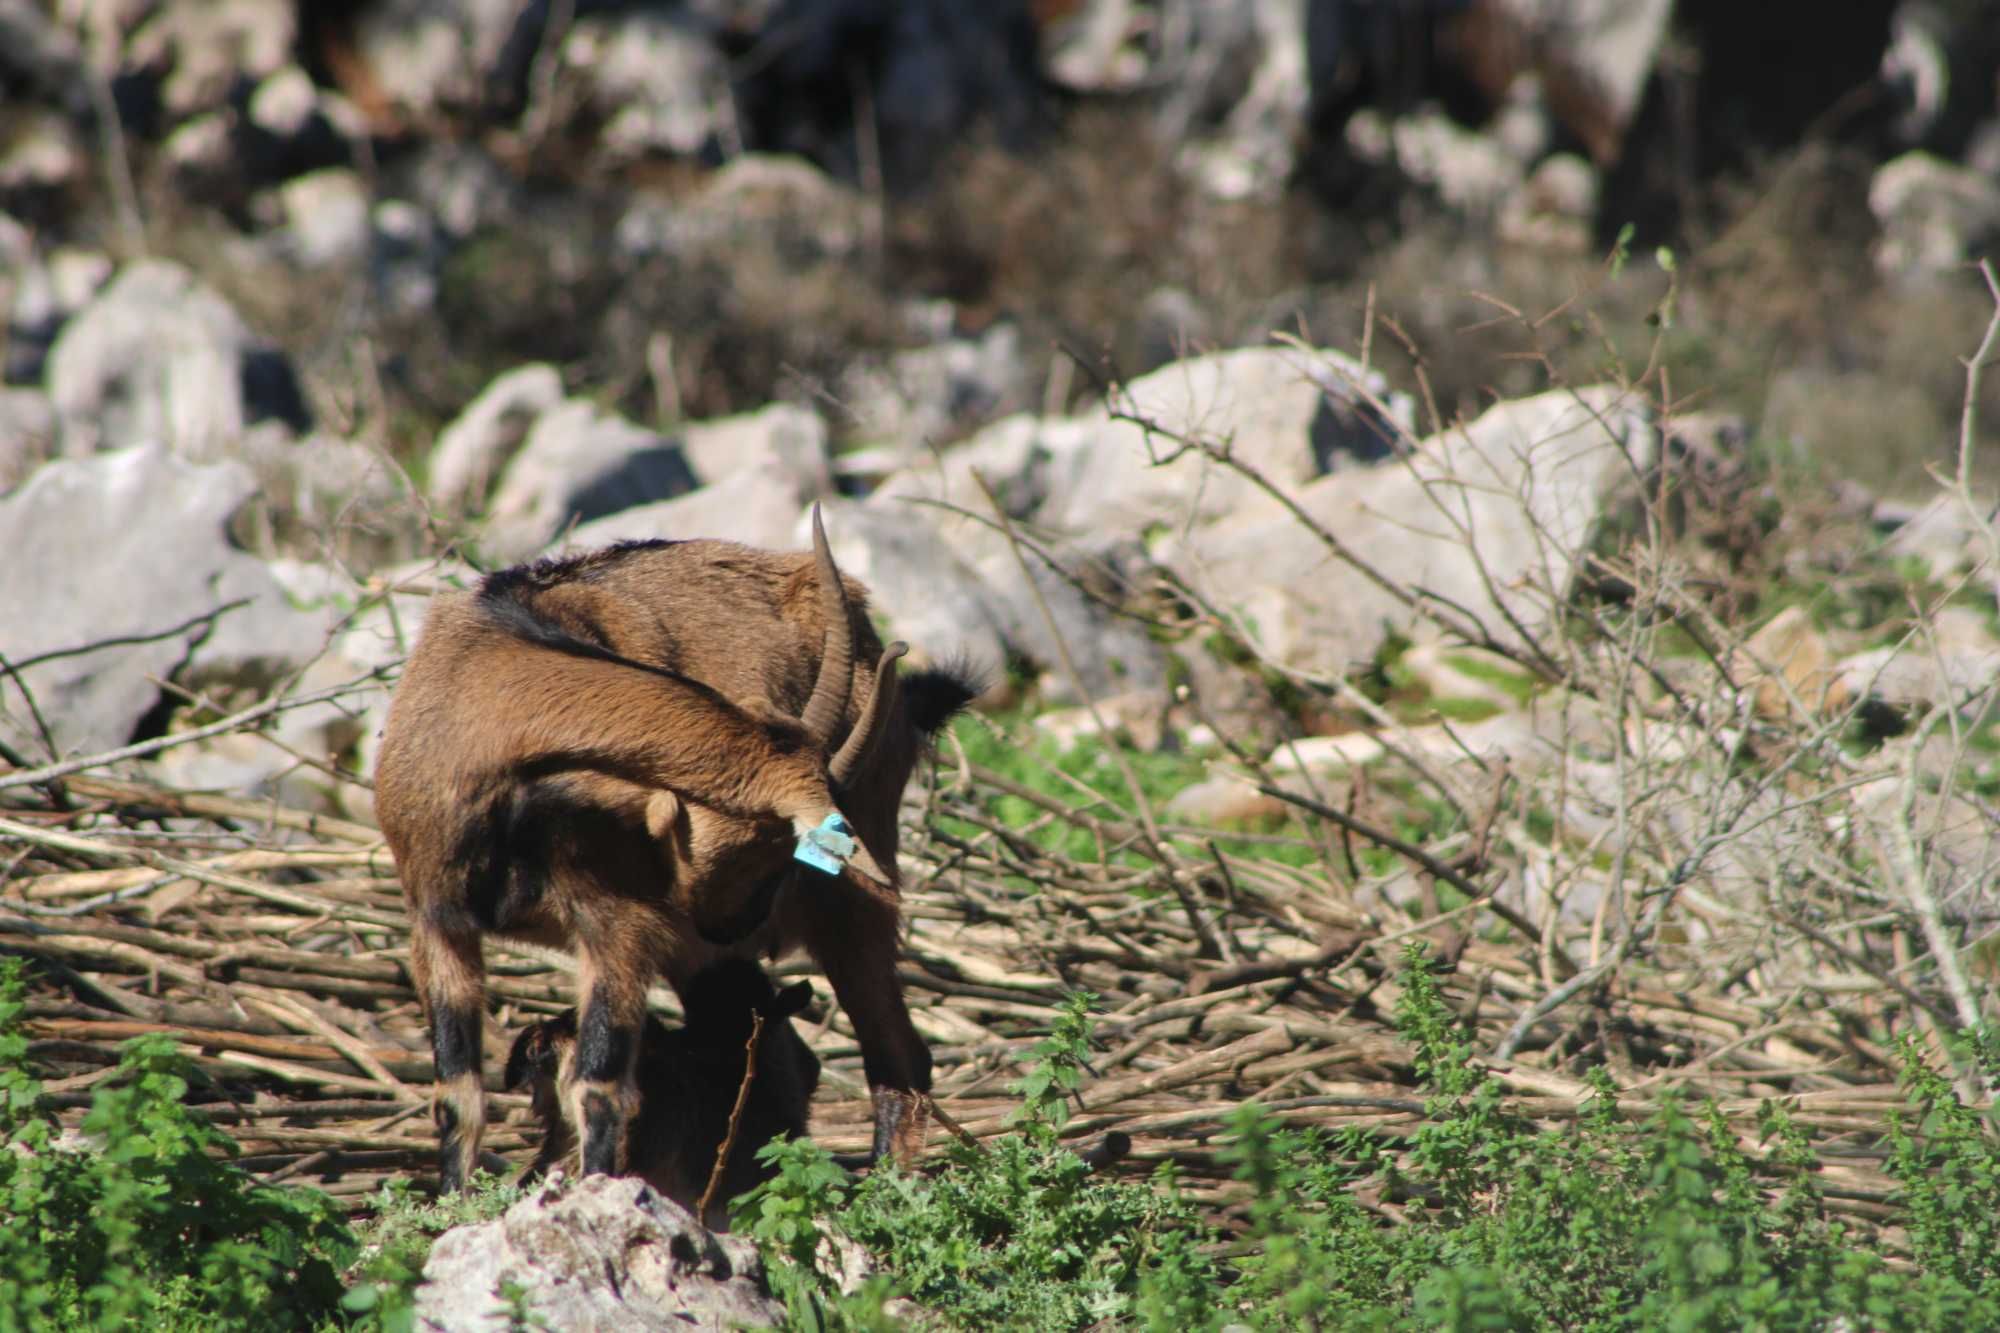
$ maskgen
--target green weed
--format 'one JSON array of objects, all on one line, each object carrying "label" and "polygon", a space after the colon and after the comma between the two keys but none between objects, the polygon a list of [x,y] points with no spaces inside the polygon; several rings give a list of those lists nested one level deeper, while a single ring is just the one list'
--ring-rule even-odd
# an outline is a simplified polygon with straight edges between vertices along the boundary
[{"label": "green weed", "polygon": [[[1095,1176],[1057,1143],[1090,1038],[1082,998],[1074,998],[1020,1083],[1019,1131],[975,1151],[959,1147],[931,1178],[884,1170],[856,1183],[808,1144],[773,1144],[781,1177],[742,1202],[801,1328],[879,1328],[890,1291],[912,1300],[928,1327],[1191,1330],[1720,1330],[1930,1329],[1992,1326],[2000,1315],[2000,1151],[1984,1126],[1913,1053],[1904,1072],[1911,1122],[1893,1124],[1891,1170],[1901,1187],[1909,1253],[1857,1245],[1816,1188],[1818,1163],[1803,1133],[1779,1104],[1764,1108],[1761,1152],[1749,1151],[1720,1110],[1664,1096],[1643,1120],[1626,1116],[1608,1074],[1592,1072],[1593,1095],[1570,1125],[1540,1129],[1513,1113],[1448,1006],[1420,948],[1406,954],[1396,1020],[1427,1093],[1425,1122],[1401,1141],[1358,1130],[1334,1135],[1288,1127],[1251,1102],[1229,1117],[1220,1155],[1245,1197],[1225,1231],[1202,1219],[1166,1168],[1144,1182]],[[881,1269],[873,1287],[844,1298],[814,1259],[830,1230],[862,1244]],[[1394,1200],[1393,1222],[1369,1199]]]},{"label": "green weed", "polygon": [[0,1330],[103,1328],[274,1330],[310,1327],[335,1309],[341,1294],[340,1272],[356,1244],[334,1202],[315,1190],[262,1186],[233,1164],[234,1142],[184,1105],[189,1067],[169,1037],[148,1034],[124,1045],[117,1077],[98,1089],[81,1126],[84,1144],[59,1144],[54,1123],[41,1109],[41,1086],[26,1064],[25,987],[20,960],[0,957],[0,1216]]},{"label": "green weed", "polygon": [[[1030,1073],[1015,1087],[1025,1098],[1016,1119],[1019,1130],[977,1149],[955,1144],[946,1169],[932,1178],[881,1168],[857,1184],[809,1142],[777,1142],[762,1151],[779,1176],[738,1202],[739,1216],[765,1249],[774,1283],[799,1328],[860,1328],[879,1315],[881,1296],[894,1289],[955,1327],[1080,1328],[1129,1315],[1143,1277],[1172,1258],[1178,1275],[1198,1275],[1193,1285],[1154,1282],[1152,1300],[1172,1309],[1198,1298],[1213,1283],[1196,1239],[1204,1235],[1194,1207],[1168,1181],[1130,1182],[1099,1176],[1058,1141],[1089,1045],[1084,997],[1073,997]],[[826,1228],[852,1239],[878,1260],[888,1279],[862,1298],[842,1298],[819,1258]]]}]

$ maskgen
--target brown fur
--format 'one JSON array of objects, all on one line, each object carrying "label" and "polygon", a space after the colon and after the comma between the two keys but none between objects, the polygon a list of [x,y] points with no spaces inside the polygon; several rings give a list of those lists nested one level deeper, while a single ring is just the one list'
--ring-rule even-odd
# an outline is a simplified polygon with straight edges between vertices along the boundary
[{"label": "brown fur", "polygon": [[[413,914],[412,974],[433,1030],[444,1186],[465,1182],[484,1126],[483,1092],[457,1076],[479,1070],[484,993],[479,938],[486,933],[576,950],[579,961],[579,1070],[573,1112],[585,1138],[585,1170],[612,1170],[625,1160],[646,984],[661,975],[678,990],[717,958],[804,949],[821,967],[855,1026],[878,1107],[877,1151],[911,1152],[921,1121],[903,1112],[929,1086],[929,1050],[913,1028],[897,980],[897,805],[929,734],[977,691],[959,672],[922,671],[886,693],[864,761],[836,793],[827,761],[867,711],[884,651],[866,616],[865,591],[807,553],[775,553],[717,541],[635,544],[495,574],[477,592],[448,594],[435,601],[391,707],[376,779],[376,806]],[[858,834],[864,853],[838,878],[803,869],[791,859],[795,834],[838,806]],[[800,719],[842,641],[829,592],[839,586],[852,645],[851,682],[838,682],[831,732],[816,737]]]},{"label": "brown fur", "polygon": [[[811,987],[803,981],[779,993],[756,963],[730,958],[707,969],[689,982],[685,1025],[673,1029],[651,1016],[645,1021],[639,1055],[638,1103],[632,1119],[629,1170],[690,1211],[697,1207],[723,1142],[743,1075],[752,1013],[764,1016],[753,1077],[717,1195],[703,1224],[726,1230],[728,1203],[772,1175],[755,1157],[761,1146],[782,1135],[803,1136],[808,1126],[810,1101],[819,1079],[819,1062],[790,1021],[810,998]],[[524,1029],[512,1048],[504,1081],[510,1090],[526,1086],[543,1129],[542,1147],[523,1179],[537,1179],[559,1164],[574,1164],[580,1150],[579,1123],[566,1091],[574,1076],[578,1013],[573,1009]]]}]

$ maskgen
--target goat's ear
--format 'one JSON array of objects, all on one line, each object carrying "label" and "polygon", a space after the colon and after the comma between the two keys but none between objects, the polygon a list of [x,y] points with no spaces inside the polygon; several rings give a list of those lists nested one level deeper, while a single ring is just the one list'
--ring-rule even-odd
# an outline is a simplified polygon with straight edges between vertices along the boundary
[{"label": "goat's ear", "polygon": [[811,982],[802,980],[779,991],[771,1003],[767,1018],[773,1020],[787,1019],[801,1012],[811,1003],[814,994]]},{"label": "goat's ear", "polygon": [[514,1042],[509,1054],[503,1077],[503,1089],[513,1091],[525,1085],[532,1076],[545,1071],[549,1049],[543,1023],[536,1023],[521,1032]]}]

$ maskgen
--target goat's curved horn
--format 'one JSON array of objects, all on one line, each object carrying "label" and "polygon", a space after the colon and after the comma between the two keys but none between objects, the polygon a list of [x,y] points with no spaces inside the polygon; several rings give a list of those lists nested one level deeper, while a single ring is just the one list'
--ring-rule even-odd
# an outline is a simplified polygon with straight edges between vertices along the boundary
[{"label": "goat's curved horn", "polygon": [[819,504],[815,504],[812,511],[813,540],[823,617],[826,622],[823,635],[822,658],[814,689],[800,720],[823,748],[830,747],[836,730],[851,698],[853,657],[852,624],[841,580],[826,539]]},{"label": "goat's curved horn", "polygon": [[892,711],[897,682],[895,663],[909,651],[905,643],[897,641],[885,646],[877,663],[874,689],[864,705],[862,713],[839,752],[831,761],[830,772],[835,784],[845,786],[857,772],[884,728]]}]

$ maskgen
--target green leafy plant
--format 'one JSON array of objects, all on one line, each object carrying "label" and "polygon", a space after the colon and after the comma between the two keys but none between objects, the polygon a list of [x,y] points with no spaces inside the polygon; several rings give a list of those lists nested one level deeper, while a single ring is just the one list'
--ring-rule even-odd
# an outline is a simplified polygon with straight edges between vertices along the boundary
[{"label": "green leafy plant", "polygon": [[[1427,1093],[1424,1122],[1403,1138],[1355,1128],[1335,1135],[1287,1126],[1254,1102],[1230,1116],[1220,1154],[1244,1198],[1220,1230],[1194,1208],[1169,1167],[1143,1182],[1096,1176],[1059,1144],[1090,1041],[1085,997],[1072,997],[1022,1080],[1015,1132],[976,1150],[959,1146],[930,1178],[884,1169],[857,1183],[807,1143],[775,1144],[765,1151],[781,1175],[744,1202],[798,1328],[879,1328],[892,1291],[942,1327],[1213,1329],[1819,1330],[1984,1327],[1999,1321],[2000,1144],[1943,1079],[1909,1051],[1903,1077],[1912,1115],[1889,1126],[1910,1252],[1858,1246],[1817,1189],[1818,1162],[1803,1132],[1780,1103],[1764,1107],[1758,1149],[1712,1103],[1693,1108],[1665,1094],[1643,1118],[1629,1118],[1606,1071],[1589,1072],[1592,1094],[1566,1126],[1539,1129],[1512,1112],[1445,999],[1422,948],[1406,951],[1395,1018]],[[825,1261],[833,1233],[861,1244],[882,1271],[873,1286],[842,1297]]]},{"label": "green leafy plant", "polygon": [[771,1290],[785,1305],[793,1327],[808,1329],[857,1327],[857,1323],[845,1316],[834,1256],[829,1251],[827,1227],[842,1214],[853,1185],[850,1176],[810,1140],[779,1138],[759,1149],[759,1158],[774,1170],[775,1176],[735,1202],[736,1217],[764,1252]]},{"label": "green leafy plant", "polygon": [[[883,1167],[857,1184],[811,1144],[780,1141],[762,1151],[779,1175],[739,1202],[739,1213],[766,1251],[774,1285],[798,1327],[861,1327],[891,1289],[956,1325],[1075,1329],[1127,1314],[1144,1274],[1170,1264],[1181,1283],[1154,1282],[1155,1301],[1184,1304],[1206,1286],[1207,1262],[1189,1242],[1203,1232],[1193,1206],[1172,1187],[1103,1178],[1059,1141],[1089,1047],[1088,996],[1071,996],[1030,1072],[1014,1088],[1024,1096],[1014,1132],[977,1149],[955,1144],[943,1171],[930,1178]],[[842,1299],[828,1274],[824,1241],[830,1232],[850,1238],[878,1260],[889,1281]]]},{"label": "green leafy plant", "polygon": [[1912,1040],[1903,1044],[1903,1085],[1911,1114],[1891,1116],[1889,1171],[1900,1187],[1913,1258],[1928,1274],[1984,1296],[2000,1298],[2000,1155],[1994,1151],[1991,1133],[1976,1114],[1964,1106],[1947,1081],[1926,1063]]},{"label": "green leafy plant", "polygon": [[1022,1097],[1022,1105],[1009,1119],[1029,1136],[1045,1146],[1054,1145],[1070,1116],[1070,1100],[1080,1085],[1087,1057],[1090,1027],[1089,1007],[1096,997],[1085,991],[1070,995],[1060,1009],[1051,1034],[1033,1049],[1038,1061],[1026,1076],[1008,1088]]},{"label": "green leafy plant", "polygon": [[147,1035],[126,1043],[116,1076],[98,1089],[81,1126],[81,1141],[63,1141],[40,1107],[40,1087],[26,1063],[25,984],[18,959],[0,959],[0,1216],[0,1330],[70,1326],[93,1328],[293,1329],[328,1316],[341,1297],[340,1269],[354,1251],[354,1240],[334,1202],[314,1190],[265,1187],[232,1164],[234,1142],[186,1106],[188,1063],[165,1035]]}]

